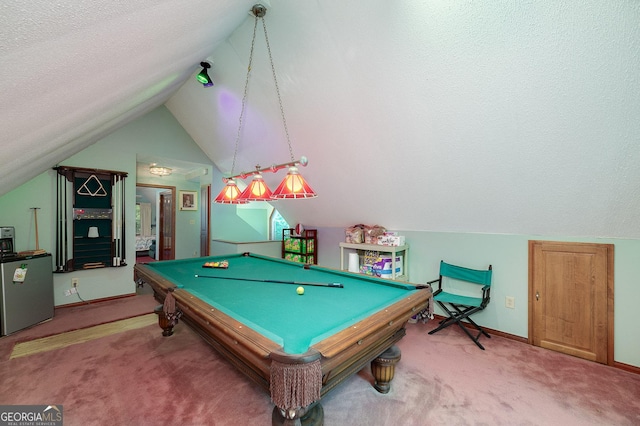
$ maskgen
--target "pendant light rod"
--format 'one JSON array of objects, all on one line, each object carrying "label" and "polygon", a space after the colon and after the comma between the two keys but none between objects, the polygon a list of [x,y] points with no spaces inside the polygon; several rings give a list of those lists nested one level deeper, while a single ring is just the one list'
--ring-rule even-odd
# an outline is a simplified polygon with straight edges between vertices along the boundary
[{"label": "pendant light rod", "polygon": [[[254,25],[246,77],[236,138],[232,164],[230,172],[231,176],[221,178],[226,185],[215,199],[214,203],[229,204],[244,204],[251,201],[271,201],[281,199],[291,199],[314,198],[318,196],[298,172],[298,166],[306,166],[308,162],[307,158],[303,156],[297,161],[294,156],[277,79],[265,21],[266,7],[261,4],[255,4],[250,11],[254,17]],[[266,45],[281,116],[291,161],[280,164],[275,164],[266,168],[257,165],[254,171],[250,171],[234,174],[242,128],[244,123],[248,93],[248,88],[252,67],[258,20],[262,22]],[[271,192],[262,178],[262,172],[275,172],[288,167],[287,175],[274,193]],[[237,178],[245,179],[253,175],[253,180],[241,194],[235,182]]]},{"label": "pendant light rod", "polygon": [[299,165],[304,167],[308,164],[308,160],[304,155],[298,160],[294,161],[280,164],[274,164],[267,168],[263,168],[258,164],[255,171],[248,171],[232,176],[223,178],[223,182],[239,178],[241,179],[245,179],[250,176],[255,175],[261,174],[263,172],[270,172],[275,173],[280,170],[286,168],[294,167]]}]

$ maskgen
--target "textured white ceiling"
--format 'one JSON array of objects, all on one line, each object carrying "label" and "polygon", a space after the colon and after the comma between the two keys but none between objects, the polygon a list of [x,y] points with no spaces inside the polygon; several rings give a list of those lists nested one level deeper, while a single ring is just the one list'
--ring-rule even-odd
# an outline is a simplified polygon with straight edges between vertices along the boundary
[{"label": "textured white ceiling", "polygon": [[[385,0],[309,2],[274,0],[266,19],[295,158],[305,154],[311,162],[301,171],[321,196],[313,200],[277,202],[292,223],[339,227],[357,223],[378,223],[392,229],[640,238],[640,149],[640,2],[563,1],[549,2],[390,1]],[[253,22],[247,12],[254,2],[236,1],[207,2],[107,2],[64,6],[41,1],[0,6],[0,72],[2,145],[0,156],[0,194],[95,141],[114,128],[170,98],[166,106],[224,174],[230,173]],[[289,157],[262,38],[258,37],[246,121],[235,172],[287,161]],[[203,57],[213,58],[214,88],[204,89],[191,78]],[[282,176],[264,175],[272,183]]]},{"label": "textured white ceiling", "polygon": [[160,105],[194,74],[200,62],[247,17],[247,11],[254,2],[245,0],[187,1],[168,0],[112,1],[94,1],[70,0],[62,2],[14,0],[0,3],[0,194],[4,193],[90,145],[122,125]]},{"label": "textured white ceiling", "polygon": [[[555,2],[431,2],[347,1],[297,2],[291,0],[277,2],[266,18],[295,155],[308,155],[311,164],[301,170],[321,196],[312,200],[279,202],[278,208],[296,221],[322,226],[341,226],[358,223],[378,223],[392,229],[586,236],[640,237],[640,149],[640,4],[636,2],[563,1]],[[230,171],[252,24],[249,19],[214,51],[216,87],[211,92],[187,83],[166,105],[224,173]],[[263,53],[254,62],[245,131],[236,172],[289,159],[269,70],[266,65],[264,42],[259,36],[255,51]]]}]

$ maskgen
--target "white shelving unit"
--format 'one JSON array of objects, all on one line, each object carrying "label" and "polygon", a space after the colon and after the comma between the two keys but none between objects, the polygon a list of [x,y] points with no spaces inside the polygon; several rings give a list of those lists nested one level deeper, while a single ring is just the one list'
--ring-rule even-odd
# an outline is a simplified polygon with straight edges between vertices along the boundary
[{"label": "white shelving unit", "polygon": [[[373,244],[351,243],[341,242],[339,244],[341,252],[340,266],[341,270],[346,270],[345,265],[345,249],[350,250],[356,250],[360,253],[366,251],[376,251],[390,255],[392,260],[392,270],[391,279],[403,281],[409,281],[408,268],[408,261],[409,247],[408,245],[396,246],[386,246]],[[396,275],[396,255],[403,254],[403,264],[402,275]]]}]

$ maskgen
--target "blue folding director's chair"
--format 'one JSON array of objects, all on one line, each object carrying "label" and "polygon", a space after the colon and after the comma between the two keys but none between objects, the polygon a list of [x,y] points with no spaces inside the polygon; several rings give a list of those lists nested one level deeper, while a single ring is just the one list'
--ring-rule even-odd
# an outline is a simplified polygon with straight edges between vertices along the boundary
[{"label": "blue folding director's chair", "polygon": [[[438,327],[428,333],[433,334],[453,324],[458,324],[461,328],[478,347],[485,350],[478,340],[482,334],[490,338],[490,335],[471,319],[471,315],[484,309],[490,301],[490,290],[492,275],[492,265],[486,270],[477,270],[449,264],[441,261],[439,278],[428,282],[430,284],[438,283],[438,288],[433,294],[434,301],[448,314],[447,318],[443,319]],[[476,284],[469,286],[476,290],[478,297],[462,295],[460,291],[453,290],[454,285],[450,285],[456,281],[463,282],[467,285]],[[474,337],[466,326],[462,324],[463,320],[467,322],[478,330],[478,334]]]}]

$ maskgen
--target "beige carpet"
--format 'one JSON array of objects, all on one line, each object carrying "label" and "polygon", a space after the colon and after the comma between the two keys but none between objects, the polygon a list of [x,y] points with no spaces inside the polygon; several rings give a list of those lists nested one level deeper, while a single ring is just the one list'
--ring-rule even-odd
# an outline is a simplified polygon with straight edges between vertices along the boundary
[{"label": "beige carpet", "polygon": [[47,351],[63,348],[69,346],[87,342],[92,340],[111,335],[148,326],[157,322],[157,315],[152,313],[122,320],[62,333],[16,344],[9,358],[13,359]]}]

